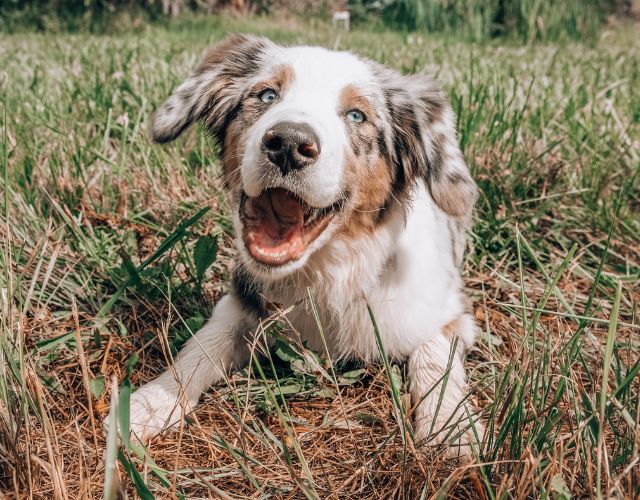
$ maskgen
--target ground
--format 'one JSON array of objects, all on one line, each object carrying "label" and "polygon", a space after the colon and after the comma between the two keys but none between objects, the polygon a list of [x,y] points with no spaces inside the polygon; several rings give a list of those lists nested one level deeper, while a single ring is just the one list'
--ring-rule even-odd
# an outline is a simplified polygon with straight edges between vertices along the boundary
[{"label": "ground", "polygon": [[[639,497],[639,486],[640,200],[640,37],[637,26],[607,27],[596,40],[525,45],[503,40],[473,44],[443,36],[357,31],[347,34],[292,21],[197,19],[110,36],[16,34],[0,38],[0,164],[2,168],[0,362],[0,488],[8,497],[91,498],[121,490],[140,497],[413,498],[436,496],[479,498],[602,496]],[[229,216],[218,178],[215,145],[199,128],[167,147],[151,145],[146,131],[149,114],[190,71],[205,46],[233,30],[262,33],[284,43],[299,42],[353,50],[406,71],[430,71],[443,83],[458,115],[459,135],[466,159],[482,190],[463,270],[480,329],[479,341],[466,357],[473,404],[481,410],[488,430],[481,451],[469,464],[446,459],[441,449],[418,454],[412,442],[403,366],[329,365],[326,357],[281,339],[274,350],[209,394],[183,428],[154,439],[146,448],[123,442],[118,455],[100,428],[116,386],[124,409],[130,391],[159,373],[191,332],[200,326],[225,288],[234,257]],[[276,313],[264,333],[278,337],[284,328]],[[118,467],[114,479],[105,481],[105,465]]]}]

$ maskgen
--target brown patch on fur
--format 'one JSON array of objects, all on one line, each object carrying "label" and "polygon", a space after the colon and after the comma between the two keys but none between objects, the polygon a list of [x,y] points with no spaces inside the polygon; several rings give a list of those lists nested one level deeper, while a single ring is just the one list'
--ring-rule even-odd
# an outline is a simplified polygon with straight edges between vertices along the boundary
[{"label": "brown patch on fur", "polygon": [[453,341],[456,336],[458,331],[460,330],[459,319],[455,319],[448,323],[442,328],[442,332],[444,336]]},{"label": "brown patch on fur", "polygon": [[347,85],[342,91],[339,100],[339,113],[345,115],[350,111],[356,109],[360,110],[365,116],[365,121],[361,123],[347,122],[347,131],[353,153],[357,156],[368,155],[372,153],[375,146],[377,131],[375,124],[376,117],[374,109],[369,100],[363,95],[361,90],[356,85]]},{"label": "brown patch on fur", "polygon": [[266,89],[275,89],[281,94],[285,93],[291,86],[295,77],[294,69],[289,65],[281,65],[271,77],[256,84],[251,88],[251,93],[255,95]]},{"label": "brown patch on fur", "polygon": [[383,158],[378,156],[372,163],[365,163],[355,158],[349,159],[346,170],[346,184],[352,188],[350,195],[350,202],[345,206],[346,220],[339,233],[347,238],[354,238],[364,235],[373,233],[380,222],[385,209],[385,203],[389,196],[393,181],[390,167]]},{"label": "brown patch on fur", "polygon": [[349,203],[345,206],[346,220],[340,232],[344,237],[353,238],[366,234],[371,234],[381,222],[395,180],[394,169],[381,153],[378,140],[379,132],[375,124],[377,117],[371,102],[364,96],[362,90],[355,85],[348,85],[342,90],[339,100],[339,113],[344,114],[353,109],[359,109],[366,117],[362,123],[347,122],[346,128],[352,152],[347,157],[347,165],[345,171],[345,183],[349,188]]},{"label": "brown patch on fur", "polygon": [[205,50],[200,63],[195,71],[195,75],[199,75],[224,62],[231,52],[248,41],[246,36],[239,34],[231,34],[231,35]]},{"label": "brown patch on fur", "polygon": [[345,113],[353,109],[358,109],[363,112],[367,120],[370,121],[375,119],[375,114],[374,109],[368,99],[363,94],[362,90],[355,85],[351,84],[343,88],[339,98],[340,110]]}]

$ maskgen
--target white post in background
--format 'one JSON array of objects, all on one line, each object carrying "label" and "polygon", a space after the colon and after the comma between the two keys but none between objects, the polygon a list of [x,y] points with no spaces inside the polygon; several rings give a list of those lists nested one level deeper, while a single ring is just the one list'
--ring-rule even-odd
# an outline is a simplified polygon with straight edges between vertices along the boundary
[{"label": "white post in background", "polygon": [[342,21],[344,26],[345,31],[349,31],[350,27],[350,15],[349,11],[345,10],[337,10],[333,12],[332,23],[334,29],[338,27],[339,22]]}]

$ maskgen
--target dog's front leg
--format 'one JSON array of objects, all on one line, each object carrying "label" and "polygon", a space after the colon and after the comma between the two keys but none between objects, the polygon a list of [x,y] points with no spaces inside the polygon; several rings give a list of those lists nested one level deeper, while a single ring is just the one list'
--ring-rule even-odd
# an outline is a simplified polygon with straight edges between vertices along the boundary
[{"label": "dog's front leg", "polygon": [[214,309],[212,316],[205,326],[187,342],[177,357],[174,364],[156,379],[140,388],[131,396],[130,407],[130,425],[133,435],[144,442],[164,429],[179,423],[184,414],[196,406],[200,396],[210,385],[220,381],[231,368],[237,369],[245,365],[250,357],[245,336],[255,330],[258,320],[255,314],[246,308],[235,295],[227,295],[221,299]]},{"label": "dog's front leg", "polygon": [[442,334],[435,338],[422,344],[411,354],[408,365],[412,403],[414,407],[416,443],[421,447],[440,444],[446,442],[450,444],[449,452],[450,456],[470,456],[472,446],[476,446],[483,435],[483,426],[473,414],[470,404],[464,400],[467,390],[465,373],[462,357],[462,350],[459,346],[456,352],[452,352],[452,342],[448,336]]}]

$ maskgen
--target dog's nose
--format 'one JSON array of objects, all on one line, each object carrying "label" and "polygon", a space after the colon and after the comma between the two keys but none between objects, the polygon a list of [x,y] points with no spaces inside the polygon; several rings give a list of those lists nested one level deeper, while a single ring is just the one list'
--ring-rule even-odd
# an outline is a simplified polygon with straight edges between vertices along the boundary
[{"label": "dog's nose", "polygon": [[304,123],[280,122],[266,132],[262,140],[263,148],[269,160],[279,168],[284,176],[292,170],[301,169],[315,162],[320,153],[320,147],[318,138],[312,127]]}]

